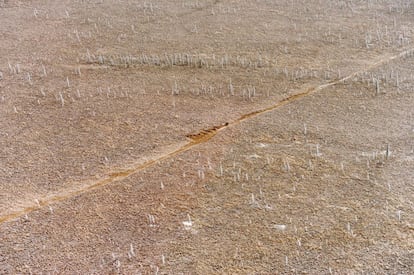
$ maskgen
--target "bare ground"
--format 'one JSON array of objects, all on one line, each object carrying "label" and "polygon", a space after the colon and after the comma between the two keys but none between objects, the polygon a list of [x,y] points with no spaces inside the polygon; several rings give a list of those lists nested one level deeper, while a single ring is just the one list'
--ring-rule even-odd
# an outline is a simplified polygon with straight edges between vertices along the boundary
[{"label": "bare ground", "polygon": [[90,1],[47,3],[39,1],[2,1],[0,5],[0,32],[4,38],[0,43],[0,143],[2,150],[0,158],[0,273],[180,273],[193,274],[230,273],[241,274],[262,273],[413,274],[413,146],[414,122],[412,27],[413,7],[409,1],[354,2],[308,1],[242,1],[116,2]]}]

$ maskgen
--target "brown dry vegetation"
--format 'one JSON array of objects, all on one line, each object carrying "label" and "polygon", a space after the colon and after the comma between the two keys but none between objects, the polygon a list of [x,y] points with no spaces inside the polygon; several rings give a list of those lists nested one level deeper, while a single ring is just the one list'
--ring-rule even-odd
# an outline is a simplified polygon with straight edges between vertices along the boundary
[{"label": "brown dry vegetation", "polygon": [[414,4],[409,0],[330,1],[326,0],[238,1],[203,0],[199,1],[132,1],[128,0],[32,1],[0,0],[0,229],[0,273],[129,274],[331,274],[414,274],[414,138],[414,52],[412,48]]}]

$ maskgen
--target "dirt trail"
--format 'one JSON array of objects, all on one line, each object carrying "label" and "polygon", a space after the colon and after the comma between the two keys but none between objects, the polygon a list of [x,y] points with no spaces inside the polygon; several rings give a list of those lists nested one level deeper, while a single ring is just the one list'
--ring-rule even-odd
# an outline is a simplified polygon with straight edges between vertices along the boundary
[{"label": "dirt trail", "polygon": [[18,210],[19,209],[11,210],[13,212],[0,217],[0,224],[10,221],[34,211],[61,201],[64,201],[73,197],[86,193],[90,191],[124,179],[151,166],[155,165],[161,161],[171,158],[179,154],[189,150],[198,145],[206,142],[213,138],[218,132],[225,129],[239,124],[244,121],[264,114],[313,94],[324,89],[344,82],[356,76],[361,73],[366,72],[379,66],[391,61],[405,56],[414,54],[414,48],[409,48],[395,55],[388,54],[380,58],[364,69],[355,72],[341,79],[317,86],[308,88],[276,103],[272,106],[243,115],[234,121],[226,123],[222,125],[211,127],[208,129],[202,130],[198,133],[194,134],[188,134],[189,142],[175,145],[172,149],[167,150],[155,157],[133,167],[122,169],[118,171],[109,173],[107,176],[96,181],[86,181],[80,188],[73,190],[66,190],[62,193],[58,194],[38,200],[35,204],[30,202],[26,208]]}]

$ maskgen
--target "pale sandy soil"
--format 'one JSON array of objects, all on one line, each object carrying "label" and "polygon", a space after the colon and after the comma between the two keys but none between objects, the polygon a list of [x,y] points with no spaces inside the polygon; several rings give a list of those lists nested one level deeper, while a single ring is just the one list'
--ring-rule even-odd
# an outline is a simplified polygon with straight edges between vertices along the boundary
[{"label": "pale sandy soil", "polygon": [[410,1],[264,1],[24,1],[0,0],[0,240],[0,273],[92,274],[215,274],[414,274],[414,205],[414,107],[414,57],[412,49],[414,6]]}]

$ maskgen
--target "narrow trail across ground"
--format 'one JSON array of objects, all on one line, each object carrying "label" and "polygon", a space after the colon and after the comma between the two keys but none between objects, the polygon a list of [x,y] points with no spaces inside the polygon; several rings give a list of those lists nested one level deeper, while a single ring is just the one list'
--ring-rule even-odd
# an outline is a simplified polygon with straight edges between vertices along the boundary
[{"label": "narrow trail across ground", "polygon": [[221,125],[202,130],[199,133],[187,135],[189,142],[177,144],[154,157],[142,163],[138,164],[134,167],[123,168],[118,171],[108,173],[106,177],[93,181],[89,180],[84,182],[79,189],[71,190],[65,190],[61,193],[40,199],[34,203],[30,201],[24,209],[11,209],[11,213],[0,217],[0,224],[5,223],[40,209],[58,202],[67,200],[74,197],[102,187],[107,185],[124,179],[136,173],[154,165],[164,160],[169,159],[179,154],[189,150],[200,144],[205,143],[212,139],[218,132],[230,127],[237,125],[244,121],[264,114],[318,92],[326,88],[333,86],[351,79],[361,73],[368,71],[391,61],[414,53],[414,48],[410,48],[393,55],[388,54],[380,58],[364,69],[355,72],[338,80],[317,86],[308,88],[278,102],[269,107],[248,113],[231,122]]}]

